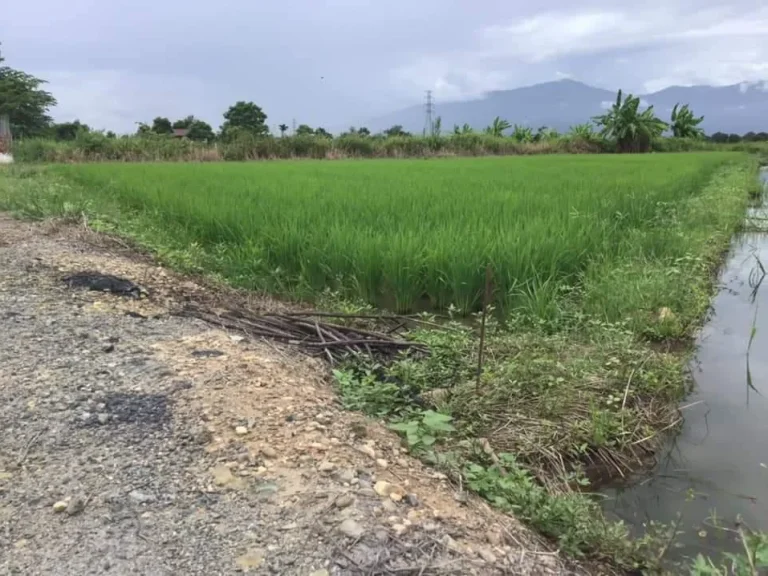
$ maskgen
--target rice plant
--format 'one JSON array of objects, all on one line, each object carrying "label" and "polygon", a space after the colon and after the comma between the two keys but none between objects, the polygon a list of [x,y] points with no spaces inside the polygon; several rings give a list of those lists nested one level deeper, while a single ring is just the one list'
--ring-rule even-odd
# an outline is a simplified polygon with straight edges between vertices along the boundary
[{"label": "rice plant", "polygon": [[645,156],[553,156],[463,158],[427,161],[409,160],[256,163],[59,165],[51,168],[104,200],[147,214],[173,233],[178,245],[195,243],[220,257],[219,271],[247,286],[277,292],[287,288],[307,298],[329,289],[399,311],[448,308],[452,304],[468,313],[480,307],[486,265],[492,266],[497,309],[508,310],[541,301],[536,291],[557,292],[559,286],[574,286],[591,263],[615,261],[644,250],[656,259],[684,257],[688,247],[686,237],[668,234],[657,222],[658,208],[694,198],[719,165],[741,157],[735,154],[707,153]]}]

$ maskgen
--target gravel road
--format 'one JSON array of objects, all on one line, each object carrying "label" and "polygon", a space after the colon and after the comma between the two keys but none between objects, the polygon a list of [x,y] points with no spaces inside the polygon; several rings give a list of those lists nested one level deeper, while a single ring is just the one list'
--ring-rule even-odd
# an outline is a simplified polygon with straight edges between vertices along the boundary
[{"label": "gravel road", "polygon": [[[378,423],[339,409],[324,364],[268,342],[253,341],[171,313],[179,302],[228,297],[225,289],[211,291],[200,282],[176,276],[119,242],[67,224],[20,222],[0,215],[0,573],[28,575],[142,574],[147,575],[289,574],[321,576],[335,574],[571,574],[559,556],[517,522],[471,497],[457,498],[456,487],[403,452],[397,438]],[[118,275],[143,285],[150,295],[140,300],[68,287],[61,277],[87,269]],[[260,300],[261,308],[280,305]]]}]

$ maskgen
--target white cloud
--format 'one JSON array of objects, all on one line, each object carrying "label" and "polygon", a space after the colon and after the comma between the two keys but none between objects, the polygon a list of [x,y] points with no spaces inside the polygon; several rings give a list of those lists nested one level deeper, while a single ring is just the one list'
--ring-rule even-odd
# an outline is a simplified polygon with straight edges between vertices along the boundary
[{"label": "white cloud", "polygon": [[587,59],[593,59],[592,71],[578,73],[586,82],[603,80],[610,89],[621,85],[653,91],[672,85],[711,84],[720,85],[768,79],[768,7],[752,4],[738,10],[735,6],[691,9],[679,2],[670,0],[650,7],[630,7],[621,4],[607,9],[594,8],[544,11],[515,21],[487,26],[470,35],[470,42],[465,50],[442,54],[432,54],[396,71],[395,76],[406,90],[416,84],[435,83],[435,77],[444,79],[452,72],[464,79],[458,84],[446,81],[446,96],[473,97],[488,91],[562,76],[558,71],[566,63],[581,60],[585,69]]},{"label": "white cloud", "polygon": [[152,118],[159,115],[179,118],[191,113],[201,116],[199,109],[203,111],[206,97],[204,84],[198,79],[180,76],[164,76],[149,74],[139,75],[113,70],[74,73],[58,71],[43,72],[39,74],[49,80],[48,88],[57,98],[58,104],[52,111],[52,116],[58,121],[70,121],[78,119],[96,129],[110,129],[122,132],[133,132],[137,121],[151,122]]}]

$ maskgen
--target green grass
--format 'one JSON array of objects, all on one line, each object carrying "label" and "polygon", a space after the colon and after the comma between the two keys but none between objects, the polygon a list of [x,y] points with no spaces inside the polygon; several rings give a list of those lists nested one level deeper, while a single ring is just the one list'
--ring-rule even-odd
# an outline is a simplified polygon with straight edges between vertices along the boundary
[{"label": "green grass", "polygon": [[[555,156],[426,160],[187,164],[103,164],[54,166],[50,170],[85,189],[85,198],[103,214],[132,213],[165,237],[163,242],[181,251],[190,245],[206,255],[205,267],[242,286],[307,299],[329,287],[347,296],[401,311],[454,306],[468,312],[479,308],[486,264],[493,267],[495,303],[499,310],[527,309],[536,315],[551,314],[553,302],[565,288],[577,286],[595,270],[614,269],[629,259],[648,258],[663,265],[689,255],[693,240],[668,225],[678,207],[695,198],[719,166],[742,158],[737,154],[705,153],[634,156]],[[605,311],[611,319],[619,319],[627,310],[614,302]]]}]

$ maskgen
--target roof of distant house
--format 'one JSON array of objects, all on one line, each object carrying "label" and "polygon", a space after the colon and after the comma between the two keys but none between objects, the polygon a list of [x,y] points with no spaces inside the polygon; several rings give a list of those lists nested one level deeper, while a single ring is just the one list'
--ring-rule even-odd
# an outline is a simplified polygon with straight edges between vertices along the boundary
[{"label": "roof of distant house", "polygon": [[174,128],[173,130],[173,134],[171,134],[175,137],[187,137],[188,133],[189,133],[189,129],[183,128]]}]

